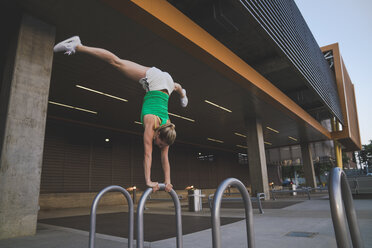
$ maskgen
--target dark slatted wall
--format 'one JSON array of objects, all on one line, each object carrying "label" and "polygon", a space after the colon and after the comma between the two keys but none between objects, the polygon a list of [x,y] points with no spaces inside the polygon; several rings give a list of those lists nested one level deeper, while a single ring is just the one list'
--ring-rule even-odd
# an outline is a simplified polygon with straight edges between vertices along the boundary
[{"label": "dark slatted wall", "polygon": [[[135,185],[143,190],[145,184],[143,170],[143,149],[142,136],[119,133],[52,120],[47,120],[41,183],[41,193],[96,192],[109,185],[120,185],[126,187]],[[183,189],[190,184],[198,188],[216,188],[219,182],[228,177],[236,177],[248,185],[248,165],[238,165],[238,154],[214,150],[206,150],[194,146],[177,143],[170,147],[169,156],[172,181],[175,189]],[[153,147],[152,179],[162,182],[163,178],[159,148]],[[198,153],[213,155],[213,160],[202,161],[198,159]],[[110,141],[106,142],[107,137]]]}]

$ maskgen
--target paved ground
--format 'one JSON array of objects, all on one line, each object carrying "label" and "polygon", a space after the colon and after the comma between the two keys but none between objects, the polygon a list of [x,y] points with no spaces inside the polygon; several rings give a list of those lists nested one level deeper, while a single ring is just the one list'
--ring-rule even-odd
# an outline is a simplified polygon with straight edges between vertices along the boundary
[{"label": "paved ground", "polygon": [[[254,227],[256,247],[270,248],[275,247],[299,247],[303,248],[312,247],[337,247],[332,224],[328,198],[321,196],[311,200],[301,199],[300,203],[297,199],[280,198],[276,204],[274,201],[266,202],[267,207],[281,204],[287,207],[279,208],[264,208],[265,214],[261,215],[255,208],[254,213]],[[83,216],[89,213],[89,209],[70,209],[40,212],[38,228],[36,236],[0,240],[0,248],[36,248],[88,247],[88,232],[86,231],[41,223],[57,217],[76,216]],[[222,247],[232,247],[236,248],[247,247],[246,242],[245,220],[241,220],[244,216],[244,210],[238,206],[233,208],[223,208],[220,216],[234,222],[221,226],[221,235]],[[355,203],[359,224],[365,247],[372,247],[372,199],[356,199]],[[183,243],[185,248],[206,248],[212,247],[211,234],[209,227],[203,230],[198,229],[183,236]],[[112,235],[96,234],[96,247],[104,247],[109,248],[126,247],[127,239]],[[150,216],[164,217],[165,220],[172,214],[174,209],[167,203],[150,203],[146,212]],[[175,238],[169,238],[151,242],[145,242],[145,247],[160,248],[176,247]],[[204,209],[199,213],[187,212],[187,208],[183,208],[183,219],[190,217],[199,217],[204,220],[210,215],[209,209]],[[107,207],[99,209],[99,213],[114,213],[127,211],[122,207]],[[162,224],[158,223],[156,231],[174,229],[174,226],[168,226],[167,222],[163,220]],[[302,237],[292,236],[288,236],[291,232],[308,233],[312,237]],[[192,221],[184,221],[188,228],[199,225],[197,218]],[[283,204],[291,201],[297,204]]]}]

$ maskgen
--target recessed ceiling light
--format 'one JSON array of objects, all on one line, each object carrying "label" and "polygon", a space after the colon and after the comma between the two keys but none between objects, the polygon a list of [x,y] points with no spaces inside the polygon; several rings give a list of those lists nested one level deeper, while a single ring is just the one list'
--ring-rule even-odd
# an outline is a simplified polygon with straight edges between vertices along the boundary
[{"label": "recessed ceiling light", "polygon": [[224,143],[224,141],[219,140],[211,138],[207,138],[207,140],[219,143]]},{"label": "recessed ceiling light", "polygon": [[238,147],[247,149],[249,147],[247,146],[239,145],[235,145]]},{"label": "recessed ceiling light", "polygon": [[82,108],[73,106],[60,103],[55,102],[53,101],[49,101],[50,104],[52,104],[68,108],[82,111],[94,114],[98,114],[98,112],[89,110]]},{"label": "recessed ceiling light", "polygon": [[270,127],[267,126],[266,128],[276,133],[279,133],[279,131]]},{"label": "recessed ceiling light", "polygon": [[293,140],[296,141],[297,141],[297,139],[293,137],[289,136],[288,137],[288,138]]},{"label": "recessed ceiling light", "polygon": [[219,108],[223,110],[231,113],[232,111],[217,104],[209,101],[207,100],[204,101],[209,104]]},{"label": "recessed ceiling light", "polygon": [[168,112],[169,115],[179,118],[192,122],[195,122],[195,120],[182,116],[172,113]]},{"label": "recessed ceiling light", "polygon": [[240,136],[246,138],[248,136],[235,132],[234,134],[238,136]]},{"label": "recessed ceiling light", "polygon": [[89,88],[79,85],[76,85],[76,87],[92,92],[102,95],[112,98],[114,98],[114,99],[126,102],[128,102],[128,100],[115,96],[102,92]]},{"label": "recessed ceiling light", "polygon": [[110,141],[107,137],[105,140],[105,142],[109,142]]}]

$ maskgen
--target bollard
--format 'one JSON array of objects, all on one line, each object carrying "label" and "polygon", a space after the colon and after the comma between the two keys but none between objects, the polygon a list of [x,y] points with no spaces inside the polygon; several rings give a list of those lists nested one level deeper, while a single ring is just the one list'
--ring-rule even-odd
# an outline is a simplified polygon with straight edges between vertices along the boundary
[{"label": "bollard", "polygon": [[[137,248],[143,248],[144,246],[143,217],[144,212],[145,204],[148,198],[152,192],[152,188],[149,188],[145,190],[145,191],[142,195],[138,203],[137,212]],[[177,193],[172,189],[169,193],[171,196],[173,200],[175,207],[176,216],[177,238],[177,248],[182,248],[183,244],[182,237],[182,225],[181,206]],[[165,184],[159,184],[160,190],[164,190],[165,188]]]},{"label": "bollard", "polygon": [[133,189],[132,193],[133,195],[133,204],[136,204],[136,186],[134,186]]},{"label": "bollard", "polygon": [[99,192],[95,198],[92,205],[91,210],[90,223],[89,244],[89,248],[94,248],[95,237],[96,229],[96,212],[98,204],[103,195],[107,193],[108,192],[116,191],[120,192],[124,195],[127,200],[128,204],[128,216],[129,214],[128,221],[129,228],[128,243],[128,247],[132,248],[133,241],[134,217],[134,209],[132,200],[130,195],[128,191],[121,187],[119,186],[113,185],[105,188]]}]

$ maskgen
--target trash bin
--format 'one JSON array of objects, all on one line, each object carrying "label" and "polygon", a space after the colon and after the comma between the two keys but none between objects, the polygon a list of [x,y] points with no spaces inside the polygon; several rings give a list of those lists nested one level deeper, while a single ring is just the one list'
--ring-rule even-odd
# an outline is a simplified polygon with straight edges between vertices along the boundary
[{"label": "trash bin", "polygon": [[202,190],[193,188],[189,190],[188,191],[188,199],[189,211],[192,212],[197,212],[202,210],[201,192],[201,191]]},{"label": "trash bin", "polygon": [[[296,190],[297,186],[296,184],[292,184],[292,190]],[[297,194],[297,192],[292,192],[291,194],[292,196],[296,196]]]}]

